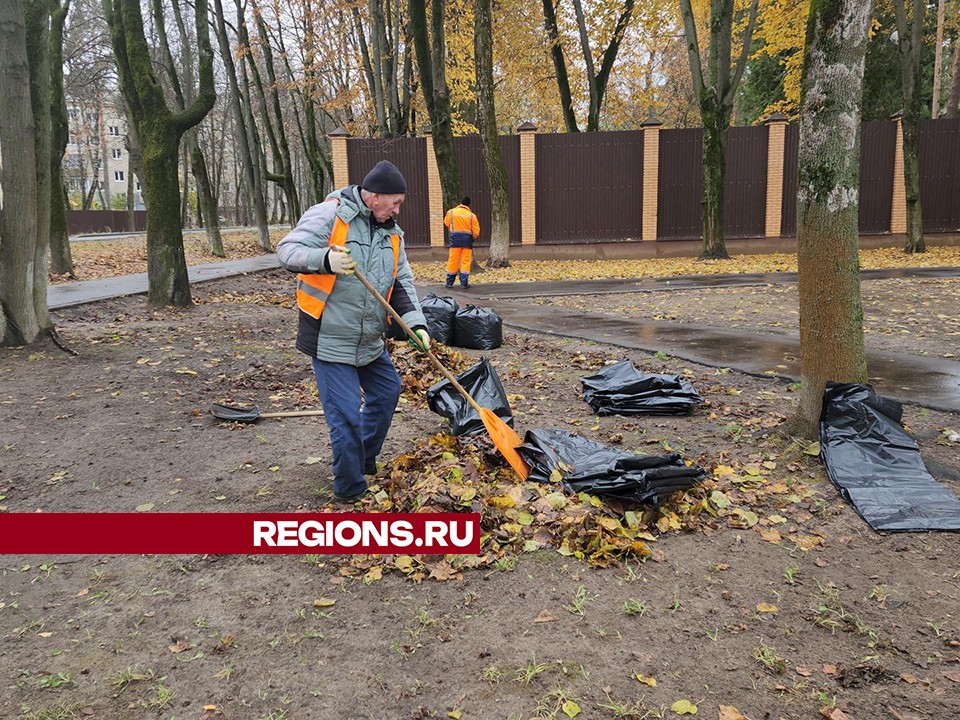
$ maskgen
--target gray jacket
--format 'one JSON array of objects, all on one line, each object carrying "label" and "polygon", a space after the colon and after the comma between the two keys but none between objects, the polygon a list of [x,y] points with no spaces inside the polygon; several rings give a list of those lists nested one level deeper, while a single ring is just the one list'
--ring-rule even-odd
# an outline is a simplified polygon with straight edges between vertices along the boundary
[{"label": "gray jacket", "polygon": [[[294,273],[328,273],[326,261],[329,240],[337,215],[348,224],[346,244],[358,268],[384,298],[393,286],[390,303],[409,326],[425,328],[426,324],[414,286],[414,279],[404,251],[402,230],[397,226],[389,227],[376,223],[370,211],[360,198],[359,187],[351,186],[330,194],[324,202],[310,208],[301,218],[298,224],[277,246],[277,256],[283,267]],[[340,275],[336,280],[319,321],[300,310],[296,345],[299,350],[322,361],[341,363],[360,367],[370,363],[383,353],[387,313],[369,291],[352,275]],[[401,242],[396,281],[392,277],[394,261],[390,237],[399,233]],[[339,198],[339,205],[331,198]]]}]

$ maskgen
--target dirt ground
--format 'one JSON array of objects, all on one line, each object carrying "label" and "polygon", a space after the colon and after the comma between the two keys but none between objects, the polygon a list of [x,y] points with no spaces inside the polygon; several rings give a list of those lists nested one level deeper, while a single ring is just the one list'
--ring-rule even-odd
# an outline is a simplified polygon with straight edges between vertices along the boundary
[{"label": "dirt ground", "polygon": [[[612,347],[507,331],[503,348],[487,353],[504,382],[520,429],[557,427],[648,454],[673,449],[707,469],[709,481],[674,505],[680,521],[651,524],[651,555],[599,568],[547,548],[504,556],[442,582],[385,571],[381,577],[352,573],[347,559],[334,556],[3,556],[0,566],[0,717],[137,719],[462,718],[671,718],[695,703],[698,718],[731,718],[944,719],[960,716],[960,535],[945,533],[877,535],[838,497],[818,461],[773,432],[796,402],[787,384]],[[153,310],[138,297],[56,312],[61,335],[81,355],[72,358],[53,346],[0,350],[0,529],[3,512],[128,511],[152,502],[154,512],[323,511],[330,495],[329,448],[322,419],[263,420],[252,426],[217,424],[207,412],[216,400],[255,404],[262,410],[316,407],[315,390],[307,359],[292,349],[296,323],[288,275],[271,273],[198,286],[191,310]],[[625,356],[646,370],[682,373],[692,380],[707,402],[692,417],[596,418],[580,397],[578,378]],[[908,405],[903,418],[941,481],[959,492],[957,417]],[[406,392],[381,457],[383,482],[391,460],[444,428],[417,392]],[[681,321],[710,294],[604,297],[608,312],[674,312]],[[892,295],[910,295],[915,305],[940,302],[943,287],[900,280]],[[755,323],[744,302],[758,302],[760,320],[778,317],[762,300],[781,295],[740,290],[746,296],[722,301]],[[945,354],[955,312],[926,337],[926,352]],[[735,500],[734,510],[691,515],[718,491]],[[398,364],[423,363],[414,379],[421,385],[432,377],[428,366],[398,346]],[[481,353],[463,350],[467,364]],[[899,315],[882,321],[899,328]]]}]

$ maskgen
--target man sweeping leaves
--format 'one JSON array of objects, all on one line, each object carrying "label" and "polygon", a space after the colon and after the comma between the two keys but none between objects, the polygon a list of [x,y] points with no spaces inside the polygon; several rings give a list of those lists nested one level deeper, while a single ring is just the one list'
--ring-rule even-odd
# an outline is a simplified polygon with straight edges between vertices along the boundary
[{"label": "man sweeping leaves", "polygon": [[401,391],[400,379],[384,343],[387,313],[353,274],[358,268],[415,332],[418,350],[429,350],[430,340],[404,250],[403,233],[395,221],[408,189],[400,170],[388,161],[380,161],[359,184],[334,191],[323,202],[310,208],[277,247],[278,260],[288,270],[298,273],[297,292],[299,319],[296,347],[311,357],[320,399],[330,434],[334,475],[334,501],[341,504],[357,502],[367,490],[365,475],[376,474],[376,458],[386,438]]}]

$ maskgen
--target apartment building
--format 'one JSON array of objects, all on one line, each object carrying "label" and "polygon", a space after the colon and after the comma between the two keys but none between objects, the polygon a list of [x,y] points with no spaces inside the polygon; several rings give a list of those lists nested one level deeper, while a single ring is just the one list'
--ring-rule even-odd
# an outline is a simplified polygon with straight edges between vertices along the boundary
[{"label": "apartment building", "polygon": [[125,196],[132,189],[135,208],[144,209],[140,179],[130,175],[131,171],[127,135],[127,122],[117,100],[109,98],[92,99],[68,98],[69,139],[62,165],[63,177],[72,205],[92,190],[94,206],[110,209],[117,196]]}]

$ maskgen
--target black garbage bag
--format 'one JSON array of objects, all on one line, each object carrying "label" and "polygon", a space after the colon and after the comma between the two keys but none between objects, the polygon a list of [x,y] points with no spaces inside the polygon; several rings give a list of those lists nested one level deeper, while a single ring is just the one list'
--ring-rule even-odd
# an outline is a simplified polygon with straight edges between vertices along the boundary
[{"label": "black garbage bag", "polygon": [[426,319],[428,332],[432,338],[446,345],[453,345],[455,340],[455,318],[459,305],[453,297],[441,297],[431,292],[419,301]]},{"label": "black garbage bag", "polygon": [[498,314],[491,309],[468,305],[457,310],[455,318],[454,343],[458,347],[485,350],[496,349],[502,345],[502,320]]},{"label": "black garbage bag", "polygon": [[606,367],[596,374],[581,378],[584,399],[599,416],[618,415],[677,415],[689,413],[704,400],[688,380],[674,375],[641,373],[630,361],[626,360]]},{"label": "black garbage bag", "polygon": [[[444,379],[430,387],[427,391],[428,406],[432,411],[450,421],[450,434],[457,436],[485,431],[484,424],[477,412],[448,380]],[[513,422],[512,412],[503,387],[497,374],[486,358],[481,358],[480,362],[463,372],[455,376],[457,380],[477,402],[481,407],[490,409],[507,424],[512,426]]]},{"label": "black garbage bag", "polygon": [[688,489],[705,479],[704,470],[698,466],[687,467],[679,453],[651,456],[639,455],[612,448],[560,429],[536,429],[527,432],[518,452],[531,468],[529,480],[548,483],[554,470],[559,471],[562,485],[571,493],[586,492],[630,503],[645,504],[657,507],[663,499],[675,492]]},{"label": "black garbage bag", "polygon": [[960,530],[960,502],[955,494],[932,477],[923,462],[917,444],[901,426],[902,406],[898,402],[877,395],[870,385],[831,383],[825,389],[820,422],[820,444],[830,479],[842,495],[875,531]]}]

